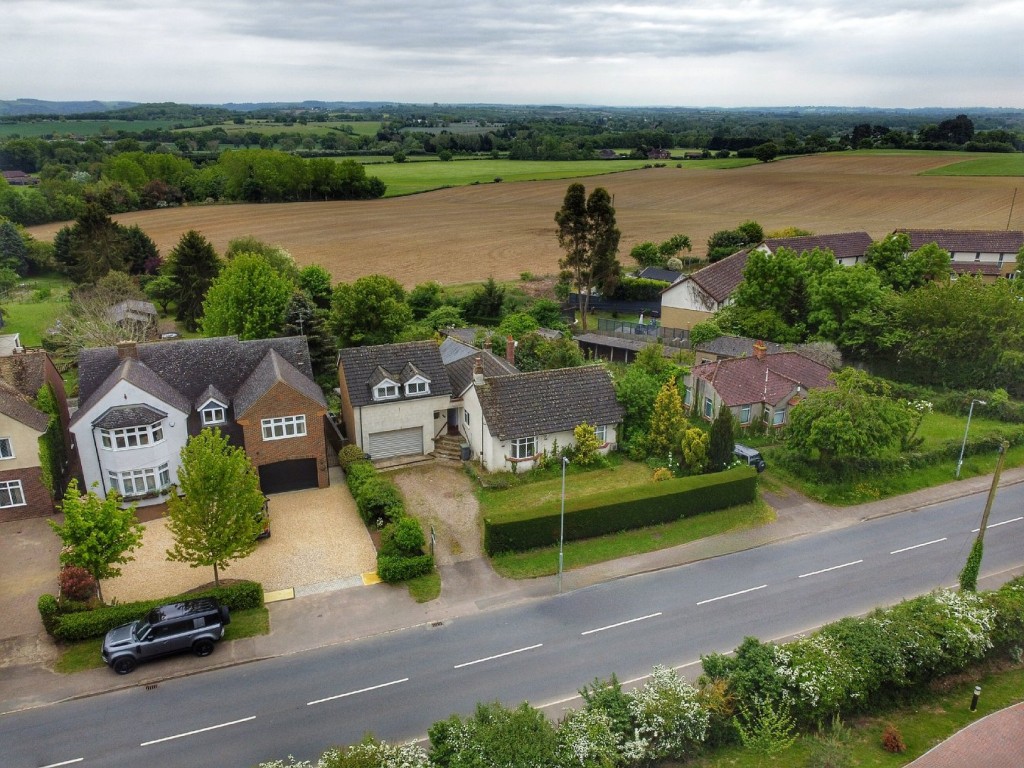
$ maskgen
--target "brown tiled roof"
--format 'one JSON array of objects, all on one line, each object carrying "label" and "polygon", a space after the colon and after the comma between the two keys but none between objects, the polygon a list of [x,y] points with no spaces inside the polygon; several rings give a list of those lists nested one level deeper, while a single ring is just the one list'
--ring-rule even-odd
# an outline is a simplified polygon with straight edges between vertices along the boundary
[{"label": "brown tiled roof", "polygon": [[[452,391],[450,382],[436,342],[428,340],[393,344],[346,348],[339,351],[339,364],[343,370],[352,407],[358,407],[373,404],[371,384],[378,367],[396,382],[402,381],[402,371],[410,362],[430,383],[430,395],[450,395]],[[402,390],[399,398],[387,401],[393,404],[407,398]],[[408,399],[418,399],[423,396],[415,396]]]},{"label": "brown tiled roof", "polygon": [[39,432],[45,432],[49,422],[49,415],[35,408],[27,397],[6,382],[0,381],[0,413],[21,423]]},{"label": "brown tiled roof", "polygon": [[0,379],[6,382],[27,397],[34,399],[46,381],[45,367],[47,363],[47,353],[40,350],[26,350],[18,353],[0,357]]},{"label": "brown tiled roof", "polygon": [[816,248],[831,251],[837,259],[864,256],[868,248],[873,242],[869,234],[863,231],[784,238],[765,239],[764,243],[774,254],[779,248],[784,247],[799,254]]},{"label": "brown tiled roof", "polygon": [[971,262],[950,262],[950,271],[957,274],[964,274],[990,276],[1000,276],[1002,273],[1000,265],[995,263]]},{"label": "brown tiled roof", "polygon": [[681,277],[673,286],[686,279],[691,279],[706,293],[719,304],[726,300],[733,292],[743,279],[743,273],[749,253],[746,249],[740,251],[695,272],[688,276]]},{"label": "brown tiled roof", "polygon": [[588,365],[579,367],[549,370],[494,377],[486,380],[484,386],[477,389],[485,419],[491,434],[503,439],[549,434],[571,430],[582,423],[597,425],[616,424],[622,420],[624,410],[617,400],[610,375],[602,365]]},{"label": "brown tiled roof", "polygon": [[758,358],[750,357],[725,359],[696,366],[692,370],[693,377],[702,379],[710,383],[724,403],[730,407],[755,403],[777,404],[797,386],[807,389],[819,388],[831,385],[829,368],[794,352],[786,352]]},{"label": "brown tiled roof", "polygon": [[895,233],[909,235],[911,247],[914,251],[928,243],[935,243],[940,247],[950,252],[987,253],[1017,253],[1024,244],[1024,231],[977,230],[913,229],[896,229]]}]

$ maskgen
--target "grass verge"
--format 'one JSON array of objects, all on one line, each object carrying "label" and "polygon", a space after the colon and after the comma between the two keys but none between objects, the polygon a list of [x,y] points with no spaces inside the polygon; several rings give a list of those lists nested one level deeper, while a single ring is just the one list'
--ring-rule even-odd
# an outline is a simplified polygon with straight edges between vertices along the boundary
[{"label": "grass verge", "polygon": [[440,596],[441,588],[441,581],[439,572],[435,570],[430,573],[413,578],[406,582],[409,591],[410,597],[418,603],[424,603],[436,599]]},{"label": "grass verge", "polygon": [[[103,638],[93,638],[88,640],[73,643],[63,644],[61,654],[54,666],[54,670],[63,674],[71,674],[85,670],[105,666],[100,655]],[[268,634],[270,626],[268,609],[264,607],[232,612],[230,625],[226,626],[224,640],[228,641]]]},{"label": "grass verge", "polygon": [[[671,523],[623,532],[601,537],[564,543],[564,569],[568,570],[633,555],[664,549],[722,533],[756,527],[774,521],[774,511],[766,504],[759,500],[752,503],[682,519]],[[502,553],[491,558],[492,564],[498,573],[507,578],[522,579],[551,575],[557,572],[558,546],[550,546],[517,553]]]},{"label": "grass verge", "polygon": [[[840,748],[848,757],[848,761],[840,764],[865,768],[893,768],[906,765],[972,722],[1024,700],[1024,666],[1001,663],[988,663],[961,674],[937,682],[937,687],[920,695],[911,703],[871,716],[863,716],[849,720]],[[721,749],[687,764],[693,768],[717,768],[724,765],[733,768],[757,768],[761,766],[807,766],[821,739],[813,735],[804,735],[790,748],[772,759],[762,758],[738,746]],[[882,732],[890,722],[901,732],[908,750],[900,754],[886,752],[882,746]],[[974,686],[981,684],[982,694],[977,712],[971,712],[969,707]]]}]

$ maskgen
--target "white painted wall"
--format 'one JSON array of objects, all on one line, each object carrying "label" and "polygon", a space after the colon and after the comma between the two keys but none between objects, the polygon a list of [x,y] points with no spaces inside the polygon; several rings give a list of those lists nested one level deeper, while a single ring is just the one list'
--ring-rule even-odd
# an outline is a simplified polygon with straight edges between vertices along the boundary
[{"label": "white painted wall", "polygon": [[9,438],[14,455],[11,459],[0,459],[0,471],[30,468],[40,466],[38,441],[43,432],[39,432],[28,426],[10,417],[0,414],[0,438]]},{"label": "white painted wall", "polygon": [[434,435],[434,411],[446,412],[451,400],[446,396],[426,396],[412,399],[382,402],[353,408],[354,434],[350,436],[365,451],[370,433],[422,427],[426,436],[424,447],[426,451],[434,450],[430,440]]}]

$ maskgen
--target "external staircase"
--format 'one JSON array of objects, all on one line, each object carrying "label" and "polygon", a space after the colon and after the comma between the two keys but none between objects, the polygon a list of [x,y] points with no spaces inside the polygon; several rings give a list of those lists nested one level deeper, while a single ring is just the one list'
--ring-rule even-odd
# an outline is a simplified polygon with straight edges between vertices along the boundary
[{"label": "external staircase", "polygon": [[463,443],[463,438],[459,435],[453,435],[443,434],[434,438],[434,448],[433,455],[438,459],[443,459],[457,462],[461,462],[461,447]]}]

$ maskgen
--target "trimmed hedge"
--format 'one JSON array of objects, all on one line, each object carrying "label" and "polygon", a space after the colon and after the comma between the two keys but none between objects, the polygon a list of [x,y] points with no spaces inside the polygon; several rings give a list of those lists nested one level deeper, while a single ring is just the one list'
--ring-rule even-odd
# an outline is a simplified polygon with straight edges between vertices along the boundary
[{"label": "trimmed hedge", "polygon": [[41,595],[38,605],[44,626],[50,634],[58,640],[69,642],[104,636],[111,629],[143,617],[152,609],[165,604],[206,597],[215,597],[232,611],[258,608],[264,604],[262,585],[256,582],[244,581],[238,583],[208,590],[152,600],[106,606],[92,610],[66,613],[54,613],[55,598],[50,595]]},{"label": "trimmed hedge", "polygon": [[363,460],[352,463],[345,471],[347,485],[354,497],[358,492],[360,487],[369,479],[377,476],[378,472],[371,462]]},{"label": "trimmed hedge", "polygon": [[379,554],[377,560],[377,572],[382,581],[389,583],[401,582],[431,572],[434,567],[434,557],[426,554],[413,557],[392,556]]},{"label": "trimmed hedge", "polygon": [[400,493],[395,485],[390,481],[378,476],[374,476],[366,479],[354,494],[358,511],[362,519],[367,525],[374,524],[380,526],[397,520],[404,516],[404,504]]},{"label": "trimmed hedge", "polygon": [[[566,499],[565,516],[565,540],[585,539],[615,532],[669,522],[686,517],[751,502],[756,499],[757,475],[753,467],[741,466],[719,473],[629,486],[577,499]],[[484,547],[488,554],[511,551],[521,551],[557,543],[559,539],[561,498],[537,507],[515,511],[498,518],[484,518]]]}]

